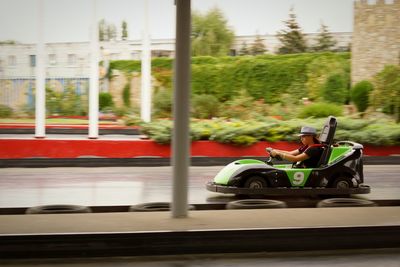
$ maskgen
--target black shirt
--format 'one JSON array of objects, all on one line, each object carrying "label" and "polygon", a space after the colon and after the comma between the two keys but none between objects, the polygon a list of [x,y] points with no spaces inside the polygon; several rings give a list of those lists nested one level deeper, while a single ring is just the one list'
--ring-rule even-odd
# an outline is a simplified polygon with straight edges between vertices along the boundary
[{"label": "black shirt", "polygon": [[301,162],[301,166],[302,166],[305,168],[316,168],[322,155],[323,149],[323,147],[319,146],[309,146],[311,147],[305,146],[303,146],[299,149],[300,153],[304,153],[303,152],[309,156],[309,158]]}]

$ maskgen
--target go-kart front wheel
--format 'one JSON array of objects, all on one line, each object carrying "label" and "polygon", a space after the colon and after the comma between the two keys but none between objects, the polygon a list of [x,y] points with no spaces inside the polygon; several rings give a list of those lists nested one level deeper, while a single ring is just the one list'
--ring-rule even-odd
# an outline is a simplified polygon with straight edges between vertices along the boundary
[{"label": "go-kart front wheel", "polygon": [[253,189],[260,189],[265,188],[268,186],[266,181],[263,177],[257,176],[249,176],[251,177],[247,178],[244,184],[245,189],[246,188]]},{"label": "go-kart front wheel", "polygon": [[334,180],[333,187],[339,189],[346,189],[353,188],[357,187],[357,184],[352,181],[354,180],[350,177],[344,176],[340,176]]}]

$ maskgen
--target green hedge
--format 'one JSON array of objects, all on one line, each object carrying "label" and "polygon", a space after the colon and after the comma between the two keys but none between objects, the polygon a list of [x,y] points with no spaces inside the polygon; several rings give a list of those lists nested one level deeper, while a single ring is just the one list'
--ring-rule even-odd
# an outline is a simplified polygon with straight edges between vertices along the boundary
[{"label": "green hedge", "polygon": [[[213,94],[222,102],[232,99],[244,90],[255,99],[262,99],[267,103],[276,103],[284,101],[282,95],[289,94],[299,99],[306,97],[316,100],[320,99],[327,79],[333,72],[340,75],[349,76],[350,64],[350,53],[305,53],[303,54],[224,57],[213,57],[205,56],[192,58],[192,93],[196,95],[207,94]],[[171,88],[173,60],[169,58],[154,58],[152,62],[153,75],[166,88]],[[127,74],[134,72],[140,72],[141,66],[139,61],[120,60],[110,62],[110,68],[119,70]]]},{"label": "green hedge", "polygon": [[[259,141],[268,141],[272,142],[279,141],[298,141],[297,134],[302,126],[306,125],[321,129],[327,118],[313,119],[295,119],[286,121],[282,121],[268,118],[262,121],[222,120],[224,119],[206,120],[192,120],[190,132],[191,140],[213,140],[222,143],[237,145],[250,145]],[[367,144],[383,146],[392,145],[400,145],[400,126],[393,121],[387,120],[374,120],[352,119],[339,116],[337,132],[335,138],[337,140],[349,140],[363,144]],[[171,141],[172,122],[169,120],[160,120],[150,123],[146,123],[142,125],[142,132],[147,135],[156,142],[165,144]]]}]

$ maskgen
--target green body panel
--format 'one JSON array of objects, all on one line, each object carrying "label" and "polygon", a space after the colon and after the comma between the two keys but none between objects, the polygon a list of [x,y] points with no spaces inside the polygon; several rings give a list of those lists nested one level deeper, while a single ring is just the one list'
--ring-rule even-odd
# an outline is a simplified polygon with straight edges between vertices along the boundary
[{"label": "green body panel", "polygon": [[328,164],[332,164],[331,163],[339,158],[344,155],[352,149],[352,148],[347,146],[343,146],[341,147],[334,147],[331,152],[330,158],[329,159]]},{"label": "green body panel", "polygon": [[303,169],[285,169],[285,171],[287,175],[292,186],[299,187],[303,187],[308,179],[312,170],[311,168],[307,168]]},{"label": "green body panel", "polygon": [[251,159],[241,159],[243,160],[238,160],[229,164],[219,171],[219,173],[215,176],[214,181],[215,183],[223,185],[227,185],[234,172],[238,170],[244,164],[265,164],[265,162],[259,160]]}]

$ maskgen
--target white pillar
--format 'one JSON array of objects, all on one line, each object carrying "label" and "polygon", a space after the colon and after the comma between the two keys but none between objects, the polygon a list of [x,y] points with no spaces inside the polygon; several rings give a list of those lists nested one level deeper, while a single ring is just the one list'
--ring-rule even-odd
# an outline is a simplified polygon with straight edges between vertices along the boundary
[{"label": "white pillar", "polygon": [[97,9],[97,5],[96,0],[92,0],[92,16],[90,46],[90,74],[89,97],[89,128],[88,139],[98,139],[99,106],[99,99],[98,101],[99,93],[99,43],[98,32]]},{"label": "white pillar", "polygon": [[174,95],[173,108],[174,124],[172,145],[173,187],[172,218],[182,218],[187,217],[188,209],[188,182],[190,159],[189,119],[190,95],[190,77],[191,71],[190,44],[191,22],[191,0],[176,0],[176,37],[175,52],[174,77]]},{"label": "white pillar", "polygon": [[45,85],[45,76],[46,69],[44,57],[45,55],[44,32],[44,4],[43,0],[37,0],[37,6],[38,10],[37,14],[38,16],[37,23],[38,23],[37,27],[38,35],[37,41],[36,64],[36,68],[35,72],[36,80],[36,85],[35,114],[35,138],[45,138],[45,123],[46,113],[45,102],[46,98]]},{"label": "white pillar", "polygon": [[141,119],[146,122],[151,122],[151,55],[150,38],[149,29],[148,6],[148,0],[144,0],[144,23],[142,48],[141,59]]}]

